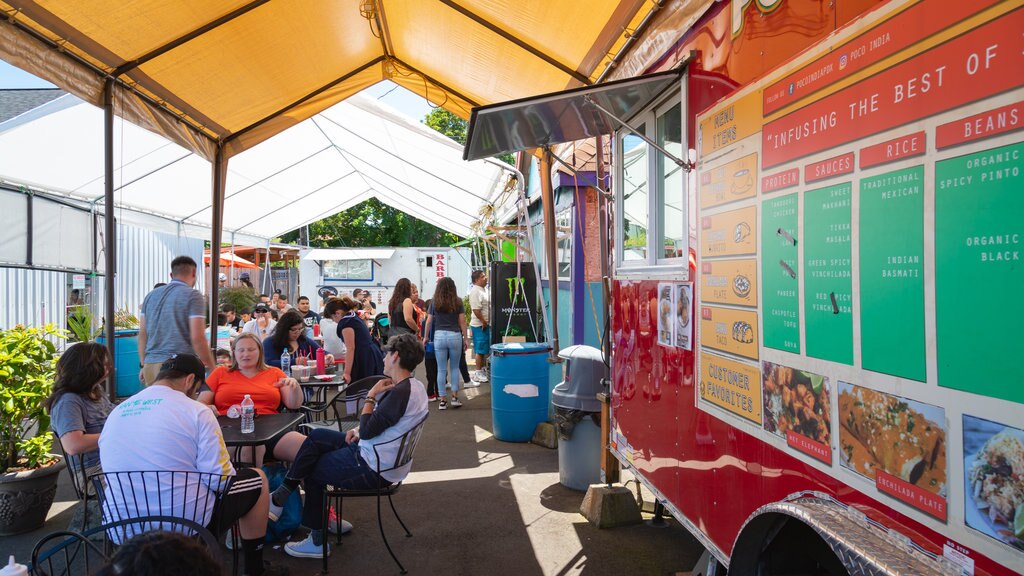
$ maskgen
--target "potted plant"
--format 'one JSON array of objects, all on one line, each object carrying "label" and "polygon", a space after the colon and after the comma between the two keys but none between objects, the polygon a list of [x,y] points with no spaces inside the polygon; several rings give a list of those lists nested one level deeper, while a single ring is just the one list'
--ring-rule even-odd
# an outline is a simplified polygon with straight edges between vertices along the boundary
[{"label": "potted plant", "polygon": [[55,370],[56,347],[54,341],[65,337],[65,332],[51,324],[41,328],[18,326],[8,330],[0,330],[0,535],[13,535],[42,527],[54,499],[59,472],[64,466],[61,458],[50,453],[52,444],[48,415],[43,407],[43,401],[51,393]]}]

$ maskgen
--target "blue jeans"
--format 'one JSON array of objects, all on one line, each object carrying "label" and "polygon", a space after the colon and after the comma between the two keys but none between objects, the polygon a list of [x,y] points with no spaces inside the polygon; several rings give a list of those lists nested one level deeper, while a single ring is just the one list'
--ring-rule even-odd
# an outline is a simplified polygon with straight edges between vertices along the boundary
[{"label": "blue jeans", "polygon": [[302,444],[287,474],[287,478],[304,481],[306,491],[302,522],[308,528],[322,530],[324,501],[323,494],[324,486],[328,484],[337,488],[364,490],[386,486],[390,483],[382,478],[364,462],[359,453],[358,441],[348,445],[345,440],[345,434],[331,429],[314,429]]},{"label": "blue jeans", "polygon": [[434,338],[434,345],[438,368],[438,393],[443,396],[447,394],[444,389],[450,384],[453,395],[457,394],[459,382],[459,361],[460,355],[464,354],[462,346],[463,338],[461,333],[452,331],[436,330]]}]

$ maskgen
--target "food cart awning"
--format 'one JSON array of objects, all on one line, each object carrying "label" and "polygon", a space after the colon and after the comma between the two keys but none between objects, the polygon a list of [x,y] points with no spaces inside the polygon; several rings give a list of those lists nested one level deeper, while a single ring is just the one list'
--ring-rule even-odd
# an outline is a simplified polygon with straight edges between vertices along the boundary
[{"label": "food cart awning", "polygon": [[396,251],[392,249],[367,248],[369,249],[314,249],[305,254],[302,259],[314,261],[341,261],[364,260],[386,260],[391,258]]},{"label": "food cart awning", "polygon": [[679,81],[680,71],[671,71],[546,94],[474,108],[471,115],[464,155],[469,161],[496,155],[586,139],[610,133],[620,126],[615,117],[626,120],[643,109],[670,86]]},{"label": "food cart awning", "polygon": [[590,0],[586,2],[552,2],[548,0],[307,0],[299,3],[282,0],[153,0],[145,2],[102,0],[67,2],[51,0],[2,0],[0,6],[5,17],[0,25],[0,57],[98,106],[107,77],[115,78],[115,113],[211,160],[218,141],[229,158],[315,115],[367,87],[387,78],[466,119],[472,107],[594,83],[610,66],[650,14],[701,13],[712,0]]}]

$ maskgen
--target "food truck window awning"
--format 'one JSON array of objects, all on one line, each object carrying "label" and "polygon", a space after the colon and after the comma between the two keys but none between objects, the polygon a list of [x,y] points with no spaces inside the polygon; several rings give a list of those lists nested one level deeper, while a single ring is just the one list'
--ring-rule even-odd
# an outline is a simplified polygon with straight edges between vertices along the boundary
[{"label": "food truck window awning", "polygon": [[474,108],[471,115],[463,158],[467,160],[476,160],[502,154],[580,140],[610,133],[620,126],[607,112],[621,119],[627,119],[642,110],[680,78],[680,69],[670,71],[553,93]]},{"label": "food truck window awning", "polygon": [[340,261],[363,260],[386,260],[391,258],[396,251],[393,249],[314,249],[303,256],[303,260],[322,261]]}]

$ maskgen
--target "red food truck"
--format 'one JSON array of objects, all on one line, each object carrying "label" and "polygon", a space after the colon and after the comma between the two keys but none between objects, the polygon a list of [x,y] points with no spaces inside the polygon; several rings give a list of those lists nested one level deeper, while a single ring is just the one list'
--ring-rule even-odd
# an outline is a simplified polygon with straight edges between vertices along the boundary
[{"label": "red food truck", "polygon": [[[548,110],[505,119],[534,118],[511,128],[520,143],[551,135],[610,134],[610,357],[611,385],[610,450],[706,548],[718,567],[734,574],[1009,574],[1024,571],[1024,339],[1024,264],[1024,9],[1020,0],[905,0],[875,1],[737,0],[716,3],[678,28],[640,31],[641,50],[659,50],[655,63],[616,83],[578,89],[534,101]],[[478,132],[501,144],[500,130]]]}]

